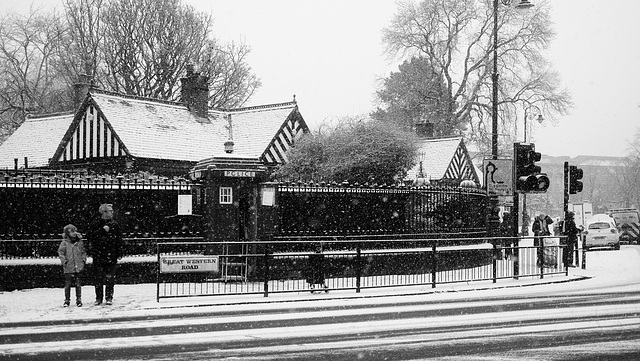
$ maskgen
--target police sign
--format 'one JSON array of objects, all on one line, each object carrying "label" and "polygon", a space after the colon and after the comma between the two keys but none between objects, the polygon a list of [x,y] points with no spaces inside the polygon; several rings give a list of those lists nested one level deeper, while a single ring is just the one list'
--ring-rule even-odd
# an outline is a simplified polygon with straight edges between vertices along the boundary
[{"label": "police sign", "polygon": [[227,177],[248,177],[252,178],[255,177],[256,173],[255,171],[237,170],[225,170],[224,172],[224,176]]}]

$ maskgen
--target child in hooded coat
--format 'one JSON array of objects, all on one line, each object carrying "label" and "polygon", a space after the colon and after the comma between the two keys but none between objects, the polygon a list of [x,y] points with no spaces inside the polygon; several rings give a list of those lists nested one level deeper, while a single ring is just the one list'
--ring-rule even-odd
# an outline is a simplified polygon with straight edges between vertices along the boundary
[{"label": "child in hooded coat", "polygon": [[82,281],[81,278],[81,273],[84,269],[87,257],[85,247],[82,240],[82,236],[74,225],[68,223],[63,230],[63,239],[58,249],[59,257],[61,261],[65,278],[65,284],[64,288],[65,296],[64,307],[68,307],[70,303],[70,293],[71,285],[75,283],[76,301],[76,306],[82,307],[81,294]]}]

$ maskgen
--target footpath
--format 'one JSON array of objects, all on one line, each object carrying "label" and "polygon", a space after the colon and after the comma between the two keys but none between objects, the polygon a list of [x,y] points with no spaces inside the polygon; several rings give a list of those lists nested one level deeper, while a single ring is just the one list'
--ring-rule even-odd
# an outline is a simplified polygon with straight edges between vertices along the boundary
[{"label": "footpath", "polygon": [[[296,308],[336,306],[346,302],[350,304],[365,304],[385,298],[396,299],[403,296],[441,294],[484,290],[488,291],[518,287],[538,287],[548,284],[579,281],[599,277],[599,269],[585,270],[578,268],[569,268],[569,275],[545,275],[544,279],[529,277],[521,277],[517,279],[500,279],[495,283],[488,281],[443,284],[431,289],[430,285],[369,289],[363,289],[359,294],[352,290],[338,290],[314,295],[309,292],[275,293],[265,297],[261,294],[249,295],[229,295],[162,299],[156,302],[156,284],[116,285],[113,305],[93,306],[94,290],[92,285],[82,286],[83,306],[78,308],[73,301],[69,307],[63,308],[64,292],[63,288],[42,288],[0,292],[0,328],[30,325],[47,325],[117,321],[169,318],[198,314],[238,311],[245,308],[254,311],[261,309],[291,309]],[[75,298],[75,291],[72,287],[71,296],[72,302]]]}]

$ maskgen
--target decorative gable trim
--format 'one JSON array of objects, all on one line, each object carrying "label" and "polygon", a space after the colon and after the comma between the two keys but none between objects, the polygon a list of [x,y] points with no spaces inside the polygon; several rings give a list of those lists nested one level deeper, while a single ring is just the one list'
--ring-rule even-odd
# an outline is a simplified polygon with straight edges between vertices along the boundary
[{"label": "decorative gable trim", "polygon": [[58,148],[53,158],[55,162],[71,162],[81,160],[120,157],[130,155],[127,149],[95,102],[88,95],[82,112],[78,112],[74,120]]},{"label": "decorative gable trim", "polygon": [[461,181],[464,180],[471,180],[478,184],[479,184],[479,179],[473,167],[472,161],[462,140],[461,140],[444,174],[443,179],[452,179]]},{"label": "decorative gable trim", "polygon": [[296,106],[289,115],[269,144],[267,148],[260,158],[264,163],[271,164],[283,164],[289,161],[286,154],[296,141],[305,134],[309,132],[309,128],[304,121]]}]

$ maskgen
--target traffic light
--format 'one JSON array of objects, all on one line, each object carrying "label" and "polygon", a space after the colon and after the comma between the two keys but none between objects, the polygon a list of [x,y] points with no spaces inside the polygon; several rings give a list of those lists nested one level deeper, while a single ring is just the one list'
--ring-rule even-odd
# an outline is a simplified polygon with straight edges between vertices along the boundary
[{"label": "traffic light", "polygon": [[577,194],[578,192],[582,192],[583,188],[583,184],[581,180],[583,177],[583,170],[574,166],[569,166],[569,194]]},{"label": "traffic light", "polygon": [[541,154],[535,151],[535,146],[533,143],[529,144],[514,143],[514,160],[515,164],[514,168],[515,172],[514,176],[515,184],[515,190],[524,193],[541,193],[546,192],[549,187],[550,181],[547,175],[541,172],[541,167],[535,164],[537,162],[541,160]]}]

